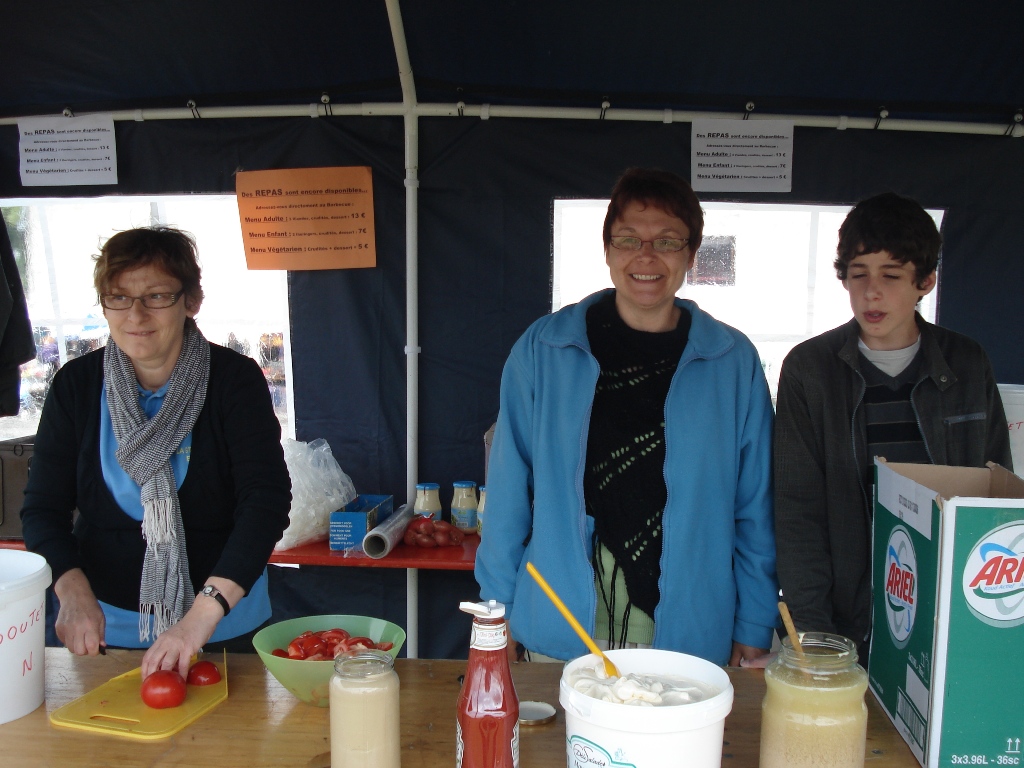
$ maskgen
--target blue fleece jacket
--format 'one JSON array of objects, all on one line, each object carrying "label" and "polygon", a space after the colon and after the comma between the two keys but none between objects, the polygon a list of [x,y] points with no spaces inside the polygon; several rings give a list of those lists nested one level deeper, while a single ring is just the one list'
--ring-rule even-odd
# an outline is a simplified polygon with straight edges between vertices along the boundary
[{"label": "blue fleece jacket", "polygon": [[[771,477],[772,411],[769,392],[756,350],[744,335],[701,311],[693,301],[675,300],[693,316],[689,338],[672,381],[665,405],[667,502],[663,518],[663,544],[654,647],[689,653],[723,665],[729,660],[733,641],[767,649],[778,620]],[[590,415],[599,366],[590,351],[586,330],[586,309],[608,292],[600,292],[533,323],[514,346],[502,374],[499,415],[489,461],[487,519],[474,570],[483,598],[504,602],[513,637],[531,650],[564,660],[588,653],[585,647],[524,568],[531,561],[590,633],[594,631],[597,597],[591,558],[592,519],[584,512],[583,479]]]}]

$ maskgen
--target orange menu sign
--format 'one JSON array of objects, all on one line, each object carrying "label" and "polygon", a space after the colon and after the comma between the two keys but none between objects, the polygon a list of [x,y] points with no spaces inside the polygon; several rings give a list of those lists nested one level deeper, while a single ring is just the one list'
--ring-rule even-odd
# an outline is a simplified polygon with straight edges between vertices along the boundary
[{"label": "orange menu sign", "polygon": [[236,195],[248,269],[310,270],[376,267],[375,234],[373,212],[372,176],[370,167],[330,167],[237,172]]}]

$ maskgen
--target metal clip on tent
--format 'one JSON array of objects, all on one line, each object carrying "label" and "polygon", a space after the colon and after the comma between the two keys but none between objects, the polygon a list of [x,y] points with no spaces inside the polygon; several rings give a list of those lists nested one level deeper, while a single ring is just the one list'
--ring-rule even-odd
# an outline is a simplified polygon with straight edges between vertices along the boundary
[{"label": "metal clip on tent", "polygon": [[189,99],[186,105],[190,110],[192,114],[193,118],[198,119],[201,117],[196,103],[194,99]]},{"label": "metal clip on tent", "polygon": [[755,103],[752,101],[748,101],[745,106],[745,112],[743,117],[743,121],[749,119],[750,115],[755,109]]},{"label": "metal clip on tent", "polygon": [[331,100],[329,95],[327,92],[323,92],[320,99],[322,104],[324,105],[325,116],[333,116],[333,109],[331,105]]},{"label": "metal clip on tent", "polygon": [[461,100],[457,102],[456,106],[459,117],[463,117],[465,109],[465,102]]},{"label": "metal clip on tent", "polygon": [[1022,120],[1024,120],[1024,109],[1018,109],[1014,115],[1004,134],[1007,136],[1015,136],[1014,129],[1021,124]]},{"label": "metal clip on tent", "polygon": [[601,105],[600,120],[604,120],[606,116],[607,112],[610,107],[610,102],[606,96]]},{"label": "metal clip on tent", "polygon": [[881,122],[889,116],[889,112],[885,107],[881,107],[878,112],[876,121],[874,127],[876,131],[879,127]]},{"label": "metal clip on tent", "polygon": [[63,116],[69,118],[73,118],[75,115],[70,107],[65,107],[62,111]]}]

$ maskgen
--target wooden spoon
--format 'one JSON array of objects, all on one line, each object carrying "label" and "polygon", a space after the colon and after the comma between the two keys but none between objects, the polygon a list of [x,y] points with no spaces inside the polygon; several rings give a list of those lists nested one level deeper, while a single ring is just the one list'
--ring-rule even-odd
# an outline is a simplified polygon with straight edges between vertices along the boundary
[{"label": "wooden spoon", "polygon": [[526,563],[526,569],[553,603],[574,630],[592,652],[603,659],[606,674],[610,677],[620,677],[620,673],[615,665],[596,644],[579,622],[533,565],[530,561]]}]

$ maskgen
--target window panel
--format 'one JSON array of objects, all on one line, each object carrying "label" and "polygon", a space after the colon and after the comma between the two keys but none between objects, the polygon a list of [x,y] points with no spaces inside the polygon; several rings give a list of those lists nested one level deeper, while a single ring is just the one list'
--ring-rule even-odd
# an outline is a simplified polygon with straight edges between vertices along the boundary
[{"label": "window panel", "polygon": [[[703,202],[705,218],[704,237],[695,266],[677,295],[693,300],[714,317],[743,331],[757,347],[774,400],[782,360],[797,343],[847,322],[852,316],[848,296],[833,268],[839,228],[851,207],[843,206]],[[552,311],[576,302],[595,291],[612,285],[604,258],[602,234],[608,199],[554,200],[553,234],[554,269]],[[937,290],[921,302],[921,313],[928,321],[935,322]],[[941,229],[943,211],[931,210],[930,214]]]},{"label": "window panel", "polygon": [[37,346],[36,359],[22,366],[22,412],[17,416],[0,419],[0,439],[34,434],[45,394],[54,373],[69,360],[105,345],[108,329],[93,286],[93,256],[109,236],[129,228],[159,224],[177,227],[193,234],[197,242],[205,300],[195,320],[209,341],[227,346],[254,358],[262,366],[285,435],[294,435],[290,391],[290,347],[287,302],[287,273],[283,271],[247,270],[235,197],[219,195],[179,195],[171,196],[0,200],[0,205],[20,269]]}]

